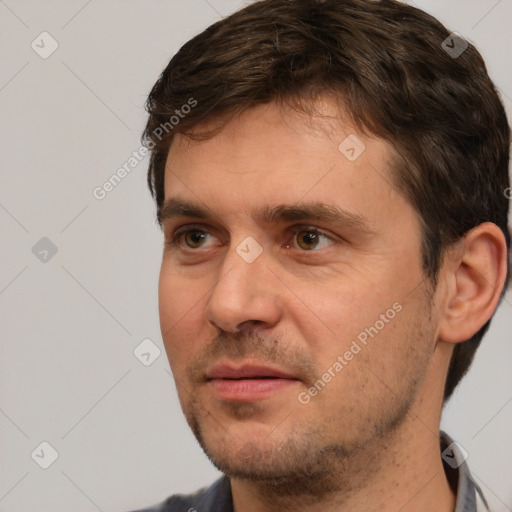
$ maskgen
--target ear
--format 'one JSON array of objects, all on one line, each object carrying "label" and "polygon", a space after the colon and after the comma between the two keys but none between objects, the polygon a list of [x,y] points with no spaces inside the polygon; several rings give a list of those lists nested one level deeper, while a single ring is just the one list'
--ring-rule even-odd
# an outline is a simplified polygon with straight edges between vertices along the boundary
[{"label": "ear", "polygon": [[445,282],[446,294],[441,314],[439,336],[441,340],[451,343],[458,343],[469,339],[491,318],[497,306],[506,279],[508,252],[503,232],[493,223],[487,222],[479,225],[468,232],[460,243],[447,253],[440,276]]}]

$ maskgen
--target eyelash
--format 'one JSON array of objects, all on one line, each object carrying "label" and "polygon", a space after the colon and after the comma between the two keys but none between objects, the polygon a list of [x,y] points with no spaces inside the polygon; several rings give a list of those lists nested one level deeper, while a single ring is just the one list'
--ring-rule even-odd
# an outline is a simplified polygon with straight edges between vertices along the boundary
[{"label": "eyelash", "polygon": [[[170,241],[165,244],[172,246],[177,246],[181,245],[180,240],[183,236],[190,232],[196,231],[211,234],[201,226],[197,225],[189,225],[184,228],[180,228],[173,233]],[[198,249],[188,248],[188,249],[193,251]]]},{"label": "eyelash", "polygon": [[[292,227],[290,231],[294,238],[298,233],[305,232],[311,233],[323,237],[331,242],[336,242],[333,238],[317,228],[313,226],[302,225],[304,226],[298,226]],[[313,249],[310,251],[298,249],[302,252],[316,252],[321,249]]]},{"label": "eyelash", "polygon": [[[166,242],[166,245],[173,247],[181,246],[180,240],[188,233],[196,231],[211,234],[208,230],[199,225],[189,225],[184,228],[179,229],[174,232],[170,241]],[[336,242],[333,238],[317,228],[313,226],[305,225],[301,225],[290,228],[290,233],[295,237],[298,233],[307,232],[322,236],[332,242]],[[185,249],[192,251],[197,251],[202,248],[193,249],[189,247]],[[315,252],[315,248],[310,251],[303,250],[300,252]],[[296,250],[301,250],[300,247]]]}]

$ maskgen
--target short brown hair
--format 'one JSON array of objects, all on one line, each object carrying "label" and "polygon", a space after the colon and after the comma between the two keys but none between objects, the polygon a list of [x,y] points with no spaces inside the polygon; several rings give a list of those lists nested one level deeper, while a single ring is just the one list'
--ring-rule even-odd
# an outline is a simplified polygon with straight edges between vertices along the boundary
[{"label": "short brown hair", "polygon": [[[396,185],[417,212],[422,226],[422,253],[424,272],[434,287],[445,250],[481,222],[493,222],[502,230],[510,250],[510,235],[507,222],[509,203],[506,193],[510,186],[508,172],[510,131],[504,109],[480,54],[470,43],[460,55],[451,55],[443,41],[449,41],[448,47],[467,42],[454,38],[441,23],[421,10],[397,1],[343,0],[260,0],[214,24],[185,44],[172,59],[158,79],[147,100],[148,121],[142,139],[151,150],[148,183],[157,204],[158,220],[164,199],[164,169],[169,148],[175,133],[191,134],[192,129],[205,120],[228,120],[249,107],[271,101],[285,102],[307,111],[307,105],[322,92],[335,93],[358,127],[391,142],[402,160],[393,172]],[[490,320],[473,337],[455,346],[445,386],[446,401],[469,367],[482,337],[490,325]],[[189,112],[171,123],[169,117],[184,111]],[[194,108],[180,109],[194,103]]]}]

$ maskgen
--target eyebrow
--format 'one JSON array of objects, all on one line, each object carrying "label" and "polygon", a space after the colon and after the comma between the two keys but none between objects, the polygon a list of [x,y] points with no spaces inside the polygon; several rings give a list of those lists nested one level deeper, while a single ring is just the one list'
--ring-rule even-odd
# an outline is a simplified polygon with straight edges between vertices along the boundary
[{"label": "eyebrow", "polygon": [[[289,221],[305,221],[309,220],[333,223],[370,234],[375,232],[373,225],[365,216],[342,209],[336,206],[317,202],[311,202],[290,205],[282,204],[271,206],[265,206],[257,209],[254,214],[254,218],[258,221],[269,224]],[[173,197],[164,202],[158,216],[160,224],[171,219],[179,217],[187,217],[201,219],[212,219],[216,217],[209,209],[193,202]]]}]

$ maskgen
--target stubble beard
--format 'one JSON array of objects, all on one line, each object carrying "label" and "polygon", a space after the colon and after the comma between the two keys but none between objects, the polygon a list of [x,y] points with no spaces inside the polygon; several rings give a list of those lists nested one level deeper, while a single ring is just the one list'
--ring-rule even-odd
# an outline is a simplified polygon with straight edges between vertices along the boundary
[{"label": "stubble beard", "polygon": [[[429,306],[425,318],[410,329],[410,336],[415,335],[418,344],[412,343],[402,356],[402,366],[395,372],[402,377],[399,391],[388,391],[382,406],[376,398],[376,404],[368,409],[354,431],[353,438],[335,442],[328,434],[325,421],[301,422],[298,428],[289,428],[289,434],[286,438],[269,435],[260,443],[249,440],[230,442],[230,435],[212,418],[218,432],[213,440],[209,434],[206,422],[210,414],[207,407],[198,400],[196,393],[188,394],[188,400],[183,408],[187,421],[197,440],[207,456],[216,467],[230,478],[249,482],[264,501],[274,505],[278,503],[285,507],[318,503],[319,499],[328,500],[330,495],[338,505],[349,499],[351,495],[367,486],[400,441],[406,431],[407,423],[432,355],[420,345],[433,336],[431,310]],[[264,405],[258,403],[244,404],[226,403],[222,412],[233,420],[245,421],[258,414],[258,409]],[[370,369],[382,386],[388,386]],[[288,427],[285,419],[277,430]],[[344,410],[342,414],[354,414],[354,411]]]},{"label": "stubble beard", "polygon": [[[231,442],[227,433],[222,443],[209,437],[204,426],[205,413],[198,402],[190,401],[186,418],[198,442],[209,459],[219,470],[231,478],[250,482],[263,500],[279,501],[283,506],[290,506],[298,500],[305,506],[341,493],[345,502],[354,492],[365,486],[379,470],[387,447],[393,447],[400,427],[405,421],[414,402],[418,385],[416,380],[408,390],[404,399],[391,410],[383,411],[380,417],[372,423],[360,427],[365,434],[357,439],[334,443],[326,438],[325,428],[303,423],[300,431],[295,430],[285,439],[273,444],[272,433],[268,437],[268,442],[263,445],[247,441],[238,446]],[[250,415],[251,404],[246,404],[240,408],[229,404],[234,417],[242,418]]]}]

